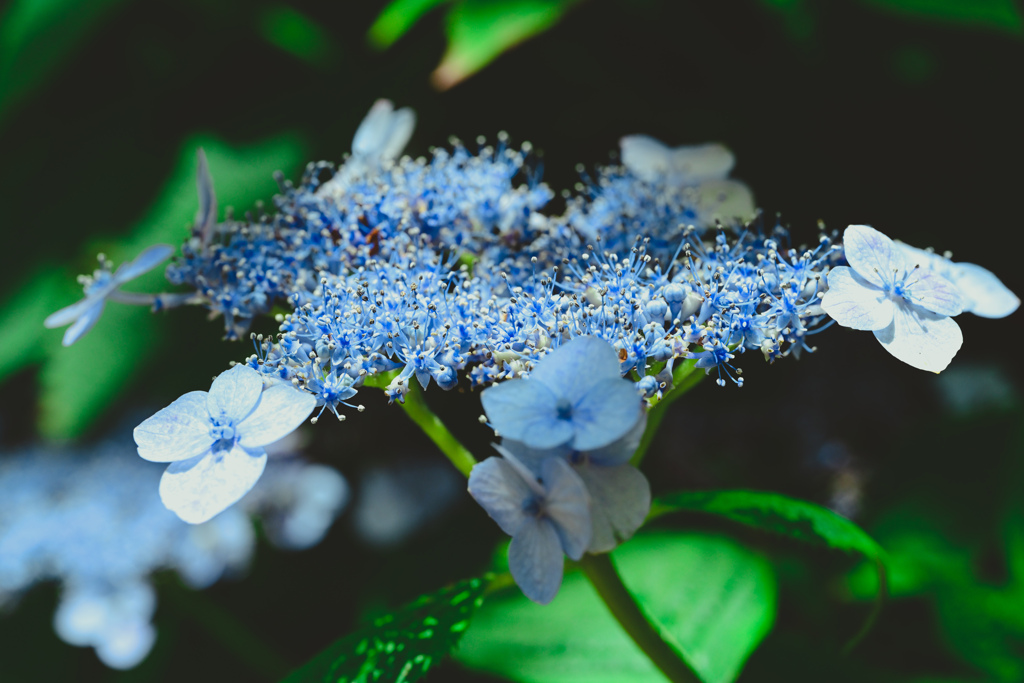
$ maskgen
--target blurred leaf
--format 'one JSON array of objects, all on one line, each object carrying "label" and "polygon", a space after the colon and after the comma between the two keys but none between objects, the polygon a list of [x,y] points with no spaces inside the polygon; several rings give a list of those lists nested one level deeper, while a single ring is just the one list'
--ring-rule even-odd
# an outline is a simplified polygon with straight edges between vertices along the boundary
[{"label": "blurred leaf", "polygon": [[47,354],[47,350],[55,344],[59,346],[63,331],[44,329],[41,321],[48,315],[59,308],[67,298],[70,291],[82,291],[63,269],[44,265],[24,281],[13,295],[0,304],[0,324],[4,337],[4,349],[0,357],[0,382],[20,368],[43,361]]},{"label": "blurred leaf", "polygon": [[385,49],[402,37],[422,16],[437,6],[450,0],[392,0],[380,14],[369,29],[368,38],[371,44],[380,49]]},{"label": "blurred leaf", "polygon": [[577,0],[463,0],[452,7],[447,17],[448,46],[440,64],[432,75],[432,83],[440,90],[448,89],[485,66],[502,53],[521,42],[552,27]]},{"label": "blurred leaf", "polygon": [[322,63],[329,59],[331,52],[331,41],[327,32],[315,22],[293,8],[282,5],[272,5],[263,9],[260,16],[259,31],[268,42],[284,51],[310,63]]},{"label": "blurred leaf", "polygon": [[83,40],[100,22],[111,11],[125,0],[12,0],[0,18],[0,122],[11,104],[39,85]]},{"label": "blurred leaf", "polygon": [[285,679],[284,683],[350,683],[375,681],[401,683],[413,683],[448,655],[457,644],[483,601],[484,592],[489,583],[485,579],[476,578],[462,581],[434,593],[423,596],[393,613],[381,617],[334,643]]},{"label": "blurred leaf", "polygon": [[[108,303],[103,315],[94,328],[72,347],[64,348],[59,344],[60,330],[44,348],[46,358],[40,377],[41,395],[40,430],[47,437],[65,439],[80,435],[130,381],[132,377],[159,346],[163,337],[162,322],[145,307]],[[186,237],[197,206],[195,181],[196,149],[201,146],[205,148],[221,205],[247,206],[259,199],[270,197],[276,188],[272,175],[274,170],[295,168],[304,156],[303,146],[294,136],[284,136],[237,150],[218,140],[206,137],[189,139],[183,146],[177,166],[153,206],[131,232],[131,237],[105,251],[116,264],[132,259],[148,246],[157,243],[177,244]],[[136,291],[159,291],[167,287],[161,267],[130,283],[129,289]],[[32,310],[32,323],[42,329],[42,320],[48,312],[72,303],[83,295],[78,291],[50,305],[51,310]],[[22,362],[33,362],[32,354],[21,354]],[[0,319],[6,319],[12,314],[2,309]]]},{"label": "blurred leaf", "polygon": [[[776,585],[773,571],[767,560],[725,537],[694,533],[655,532],[638,535],[613,553],[615,563],[641,605],[673,638],[705,683],[725,683],[735,680],[746,660],[770,629],[775,617]],[[582,573],[568,573],[554,602],[545,606],[534,604],[516,590],[490,598],[475,619],[454,657],[466,666],[526,683],[663,683],[665,679],[617,624]]]},{"label": "blurred leaf", "polygon": [[1014,0],[863,0],[868,3],[893,12],[936,19],[961,24],[975,25],[1003,30],[1018,35],[1024,34],[1024,16],[1019,3]]}]

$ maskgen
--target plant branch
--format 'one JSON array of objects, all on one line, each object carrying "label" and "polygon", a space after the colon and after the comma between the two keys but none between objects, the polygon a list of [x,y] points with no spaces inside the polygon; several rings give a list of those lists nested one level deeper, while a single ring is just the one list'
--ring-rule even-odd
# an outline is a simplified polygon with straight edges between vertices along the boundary
[{"label": "plant branch", "polygon": [[696,360],[684,360],[673,370],[673,387],[648,411],[647,424],[638,447],[629,463],[638,467],[642,461],[657,432],[670,404],[686,393],[704,377],[704,373],[699,371],[695,367]]},{"label": "plant branch", "polygon": [[472,469],[478,463],[470,451],[463,446],[448,429],[437,415],[433,413],[427,405],[422,391],[414,379],[409,384],[409,388],[404,397],[404,401],[401,405],[405,412],[438,447],[451,462],[464,476],[468,477]]}]

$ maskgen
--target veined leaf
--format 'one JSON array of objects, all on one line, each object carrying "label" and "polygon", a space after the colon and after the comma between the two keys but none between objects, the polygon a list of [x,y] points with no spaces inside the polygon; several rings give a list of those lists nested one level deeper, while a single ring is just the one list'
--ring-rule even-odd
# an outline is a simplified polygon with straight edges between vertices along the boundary
[{"label": "veined leaf", "polygon": [[[658,622],[678,646],[705,683],[727,683],[736,679],[745,661],[770,629],[775,617],[777,591],[774,572],[766,559],[727,538],[716,535],[659,531],[641,534],[614,551],[613,558],[625,581],[645,612]],[[466,666],[524,683],[664,683],[665,679],[616,622],[582,573],[567,573],[559,593],[550,605],[535,605],[515,589],[489,598],[474,620],[453,657]]]},{"label": "veined leaf", "polygon": [[[95,327],[73,346],[66,348],[60,345],[59,338],[63,331],[43,330],[42,321],[46,314],[71,303],[82,296],[80,290],[63,293],[64,299],[50,303],[51,310],[33,312],[35,319],[30,322],[39,329],[39,340],[49,340],[45,347],[46,359],[40,376],[41,396],[40,429],[49,438],[70,439],[86,429],[159,346],[163,316],[155,316],[145,307],[110,302]],[[195,168],[196,148],[205,148],[221,205],[249,206],[257,200],[270,197],[277,188],[271,176],[274,170],[296,168],[304,156],[302,145],[294,137],[286,136],[242,149],[234,149],[219,141],[208,137],[190,139],[184,143],[178,164],[157,200],[126,240],[105,250],[116,264],[133,259],[145,248],[156,243],[178,244],[186,237],[196,209]],[[127,290],[157,292],[169,287],[163,277],[163,268],[158,268],[127,284]],[[23,353],[19,357],[24,364],[38,359],[30,353]],[[67,272],[65,279],[73,288],[74,276]],[[0,310],[0,318],[6,318],[10,313]]]},{"label": "veined leaf", "polygon": [[475,613],[482,603],[488,581],[482,577],[462,581],[434,593],[423,596],[393,613],[376,619],[334,643],[285,679],[283,683],[370,683],[376,681],[394,683],[412,683],[422,678],[429,669],[446,657],[459,642]]}]

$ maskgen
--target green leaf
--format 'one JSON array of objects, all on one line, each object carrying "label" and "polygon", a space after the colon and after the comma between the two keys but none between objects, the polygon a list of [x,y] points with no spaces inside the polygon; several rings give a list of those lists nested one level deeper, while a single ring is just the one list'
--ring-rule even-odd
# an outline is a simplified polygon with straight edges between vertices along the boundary
[{"label": "green leaf", "polygon": [[125,0],[12,0],[0,18],[0,122],[9,105],[22,98],[50,75],[102,20]]},{"label": "green leaf", "polygon": [[[40,377],[41,394],[40,431],[49,438],[66,439],[80,435],[102,412],[160,346],[164,333],[164,316],[154,316],[146,307],[109,303],[96,326],[72,347],[63,348],[59,341],[62,331],[42,331],[42,321],[47,313],[72,303],[83,295],[78,291],[67,291],[62,300],[50,300],[46,310],[32,310],[30,319],[22,324],[37,326],[47,343],[44,347],[46,357]],[[304,157],[303,147],[294,136],[284,136],[237,150],[216,139],[205,137],[189,139],[183,146],[177,166],[155,203],[131,232],[131,237],[105,250],[116,265],[132,259],[146,247],[156,243],[178,244],[186,237],[197,206],[195,180],[196,148],[205,148],[221,206],[230,205],[248,206],[257,200],[271,196],[276,187],[272,177],[273,170],[294,168]],[[161,267],[128,284],[128,290],[160,292],[168,287]],[[37,359],[30,353],[22,353],[18,360],[27,363]],[[9,318],[11,313],[0,309],[0,319]],[[73,286],[74,278],[66,273],[66,282]],[[219,334],[219,330],[211,328],[211,334]]]},{"label": "green leaf", "polygon": [[878,560],[884,557],[884,551],[868,534],[851,521],[826,508],[804,501],[793,499],[777,493],[738,490],[734,491],[717,491],[681,492],[657,499],[652,506],[651,518],[670,512],[686,510],[714,514],[751,527],[783,535],[794,539],[851,553],[861,554],[869,559]]},{"label": "green leaf", "polygon": [[451,0],[393,0],[384,9],[371,26],[368,33],[368,39],[371,44],[379,49],[385,49],[402,37],[422,16],[437,6]]},{"label": "green leaf", "polygon": [[577,0],[462,0],[451,9],[447,17],[448,46],[440,64],[431,76],[433,84],[444,91],[481,69],[506,50],[554,26]]},{"label": "green leaf", "polygon": [[928,18],[960,24],[991,28],[1009,32],[1016,35],[1024,35],[1024,18],[1019,3],[1014,0],[863,0],[869,4],[896,13]]},{"label": "green leaf", "polygon": [[462,581],[434,593],[423,596],[393,613],[375,619],[363,627],[337,641],[285,679],[283,683],[359,683],[375,681],[394,683],[411,683],[422,678],[427,671],[449,654],[458,643],[483,600],[484,592],[489,584],[487,579],[475,578]]},{"label": "green leaf", "polygon": [[[735,680],[749,655],[769,631],[775,617],[777,590],[773,569],[765,559],[728,538],[708,534],[659,531],[641,534],[614,551],[613,558],[625,581],[645,611],[667,631],[705,683],[726,683]],[[663,683],[665,679],[617,624],[582,573],[569,573],[554,601],[545,607],[532,603],[516,590],[492,597],[476,616],[454,657],[467,667],[526,683]]]},{"label": "green leaf", "polygon": [[312,64],[324,63],[330,59],[332,50],[330,37],[324,29],[305,15],[290,7],[283,5],[269,5],[262,10],[259,19],[259,30],[267,41],[278,48]]},{"label": "green leaf", "polygon": [[23,367],[40,362],[46,357],[49,348],[60,343],[62,332],[46,329],[41,325],[44,318],[62,306],[71,292],[81,291],[69,274],[52,266],[42,266],[20,284],[15,293],[0,304],[0,330],[3,330],[4,350],[0,357],[0,381]]}]

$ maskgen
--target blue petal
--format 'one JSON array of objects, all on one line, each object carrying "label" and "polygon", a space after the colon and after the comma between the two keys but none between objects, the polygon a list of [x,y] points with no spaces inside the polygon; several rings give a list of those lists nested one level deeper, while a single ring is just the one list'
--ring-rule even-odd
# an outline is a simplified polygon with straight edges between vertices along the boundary
[{"label": "blue petal", "polygon": [[132,261],[121,265],[114,274],[113,281],[119,285],[129,281],[151,270],[170,257],[176,251],[172,245],[158,244],[147,248]]},{"label": "blue petal", "polygon": [[100,298],[94,301],[92,306],[86,309],[66,331],[63,337],[62,344],[65,346],[71,346],[95,325],[102,313],[106,302],[105,298]]},{"label": "blue petal", "polygon": [[554,598],[561,584],[564,561],[562,547],[557,533],[551,521],[531,517],[526,520],[512,540],[509,547],[509,566],[512,576],[523,592],[531,600],[540,604],[547,604]]},{"label": "blue petal", "polygon": [[44,321],[45,328],[55,328],[70,324],[79,318],[91,307],[95,306],[103,300],[102,295],[93,294],[82,299],[51,314]]},{"label": "blue petal", "polygon": [[621,378],[620,365],[617,353],[613,347],[605,341],[591,336],[576,337],[564,344],[541,360],[530,374],[530,381],[540,382],[547,386],[556,397],[565,399],[574,405],[592,390],[599,382],[611,378]]},{"label": "blue petal", "polygon": [[415,127],[415,114],[410,108],[403,108],[397,111],[393,111],[393,105],[389,100],[381,99],[374,104],[356,131],[352,143],[352,151],[354,155],[381,159],[392,159],[401,154]]},{"label": "blue petal", "polygon": [[481,395],[481,402],[490,423],[501,436],[526,443],[533,448],[551,448],[565,443],[573,437],[573,425],[567,420],[558,419],[557,397],[543,384],[530,379],[507,381],[484,390]]},{"label": "blue petal", "polygon": [[238,425],[236,429],[240,445],[246,448],[252,448],[266,446],[286,436],[297,428],[310,414],[316,406],[317,400],[312,394],[294,388],[285,384],[277,384],[264,390],[254,411]]},{"label": "blue petal", "polygon": [[613,379],[602,380],[574,406],[571,420],[575,433],[570,445],[577,451],[589,451],[607,446],[623,436],[633,428],[641,417],[641,398],[633,383],[618,377]]},{"label": "blue petal", "polygon": [[640,418],[634,426],[622,437],[609,445],[586,453],[589,461],[600,466],[609,467],[627,463],[636,451],[642,439],[647,423],[647,413],[642,410]]},{"label": "blue petal", "polygon": [[542,464],[542,480],[546,493],[543,508],[545,515],[554,523],[563,550],[572,560],[579,560],[591,542],[592,528],[590,512],[590,499],[584,482],[564,459],[556,457],[545,460]]},{"label": "blue petal", "polygon": [[197,188],[199,200],[199,207],[195,219],[195,227],[199,232],[203,245],[208,243],[217,219],[217,203],[207,159],[203,148],[198,148],[197,153],[198,162],[197,175]]},{"label": "blue petal", "polygon": [[592,536],[587,551],[592,552],[608,552],[632,536],[645,520],[650,510],[651,498],[650,486],[646,478],[637,468],[627,464],[611,467],[604,467],[589,463],[574,468],[586,486],[591,499]]},{"label": "blue petal", "polygon": [[237,425],[253,411],[259,401],[263,388],[263,380],[259,372],[245,365],[237,365],[215,378],[207,398],[207,407],[210,417],[216,419],[228,419]]},{"label": "blue petal", "polygon": [[527,519],[523,506],[535,496],[529,486],[510,464],[498,457],[491,457],[474,466],[469,477],[468,491],[472,496],[509,536],[515,536]]},{"label": "blue petal", "polygon": [[957,263],[954,283],[959,289],[965,301],[964,310],[985,318],[1002,318],[1012,313],[1019,307],[1020,299],[999,280],[997,276],[990,271],[978,265],[970,263]]},{"label": "blue petal", "polygon": [[177,514],[182,520],[192,524],[205,522],[229,507],[240,499],[254,486],[265,468],[267,456],[262,450],[252,452],[236,447],[228,451],[213,453],[183,461],[172,463],[163,474],[159,488],[161,498],[167,508]]},{"label": "blue petal", "polygon": [[211,423],[207,410],[207,393],[195,390],[184,395],[137,426],[134,431],[134,438],[138,447],[139,456],[147,460],[157,462],[171,462],[189,459],[202,454],[209,450],[215,441],[210,434]]},{"label": "blue petal", "polygon": [[516,459],[532,472],[535,477],[541,477],[541,464],[550,457],[559,457],[567,459],[573,454],[572,449],[565,445],[552,448],[539,449],[533,448],[522,442],[509,439],[503,439],[501,444],[493,446],[498,452],[507,457],[510,455]]}]

